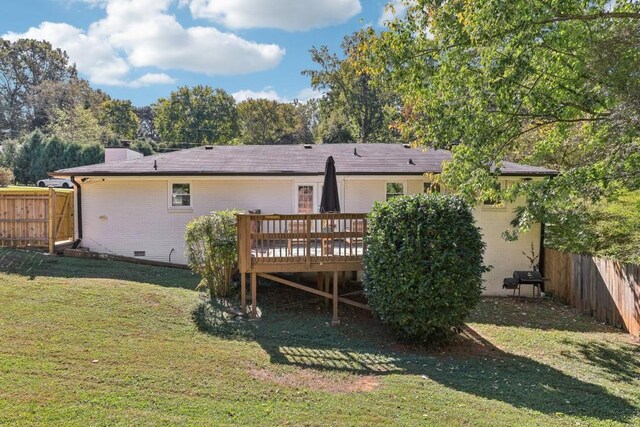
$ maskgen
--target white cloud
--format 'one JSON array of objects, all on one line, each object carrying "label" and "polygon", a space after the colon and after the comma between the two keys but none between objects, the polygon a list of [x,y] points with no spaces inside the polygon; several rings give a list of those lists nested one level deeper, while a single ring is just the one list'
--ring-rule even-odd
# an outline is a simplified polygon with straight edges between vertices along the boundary
[{"label": "white cloud", "polygon": [[181,4],[188,4],[193,17],[209,19],[232,29],[265,28],[281,29],[291,31],[302,31],[342,23],[360,13],[362,8],[359,0],[272,0],[268,1],[260,0],[182,0]]},{"label": "white cloud", "polygon": [[260,91],[246,90],[242,90],[232,93],[232,95],[237,102],[241,102],[250,99],[264,99],[273,100],[281,102],[287,102],[289,101],[279,96],[275,90],[267,88]]},{"label": "white cloud", "polygon": [[13,41],[22,38],[29,38],[48,41],[54,46],[66,51],[71,61],[76,63],[78,70],[88,75],[92,83],[110,85],[124,85],[124,79],[131,69],[127,61],[120,56],[107,40],[89,35],[80,29],[65,23],[42,22],[39,27],[33,27],[23,33],[9,32],[1,37]]},{"label": "white cloud", "polygon": [[[232,95],[237,102],[241,102],[250,99],[263,99],[274,100],[280,102],[292,102],[292,100],[279,95],[275,90],[270,87],[266,87],[261,90],[256,91],[245,89],[232,93]],[[311,99],[319,98],[323,96],[323,92],[318,91],[311,88],[306,88],[299,91],[297,95],[293,98],[303,102],[305,102]]]},{"label": "white cloud", "polygon": [[176,69],[215,75],[233,75],[261,71],[276,67],[286,52],[277,45],[256,43],[211,27],[199,26],[184,28],[168,10],[174,0],[82,0],[93,5],[102,5],[106,12],[106,17],[93,23],[85,30],[63,23],[45,22],[22,33],[9,32],[1,37],[13,40],[24,37],[48,40],[55,46],[67,51],[72,62],[76,63],[79,71],[87,75],[90,81],[97,84],[139,87],[154,84],[166,84],[176,81],[165,73],[152,73],[132,81],[128,76],[133,69],[139,67],[156,67],[164,70]]},{"label": "white cloud", "polygon": [[396,18],[404,16],[407,8],[406,1],[404,0],[391,0],[384,6],[381,14],[378,20],[378,26],[385,26],[386,23],[391,22]]},{"label": "white cloud", "polygon": [[300,91],[296,97],[299,101],[304,102],[309,101],[307,100],[321,98],[324,94],[323,92],[316,90],[312,88],[305,88]]},{"label": "white cloud", "polygon": [[175,84],[177,80],[164,73],[147,73],[136,79],[130,82],[129,82],[128,86],[135,88],[140,87],[144,87],[152,85],[161,84]]}]

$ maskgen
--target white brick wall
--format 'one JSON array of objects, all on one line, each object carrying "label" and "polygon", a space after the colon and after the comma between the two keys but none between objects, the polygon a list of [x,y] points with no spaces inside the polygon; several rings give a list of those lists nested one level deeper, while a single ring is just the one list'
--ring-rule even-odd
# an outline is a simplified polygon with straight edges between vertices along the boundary
[{"label": "white brick wall", "polygon": [[[95,251],[130,256],[136,251],[145,251],[145,258],[160,261],[168,261],[171,252],[171,262],[185,263],[183,238],[185,226],[191,219],[214,210],[233,208],[242,210],[261,209],[263,213],[295,213],[294,186],[295,182],[322,183],[322,177],[284,179],[262,177],[253,179],[173,179],[172,182],[190,182],[193,208],[185,211],[176,211],[169,209],[169,179],[142,179],[92,178],[82,184],[83,222],[83,245]],[[529,262],[522,252],[529,252],[532,243],[537,254],[539,247],[540,226],[536,225],[516,242],[505,242],[500,235],[508,228],[513,215],[513,206],[498,208],[480,206],[473,211],[487,246],[484,263],[494,266],[492,270],[484,276],[487,295],[503,295],[507,293],[501,289],[503,277],[511,277],[513,270],[529,269]],[[391,178],[379,177],[364,179],[360,177],[338,177],[344,212],[369,212],[375,200],[385,200],[386,182],[404,181],[406,191],[410,194],[421,192],[423,180],[395,177]]]}]

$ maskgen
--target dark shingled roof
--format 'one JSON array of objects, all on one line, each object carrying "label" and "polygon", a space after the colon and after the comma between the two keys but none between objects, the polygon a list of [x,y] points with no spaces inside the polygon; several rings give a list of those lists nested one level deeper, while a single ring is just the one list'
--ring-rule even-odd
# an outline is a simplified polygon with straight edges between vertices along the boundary
[{"label": "dark shingled roof", "polygon": [[[120,176],[215,175],[323,175],[327,156],[333,155],[338,175],[421,175],[425,173],[440,173],[442,169],[442,162],[451,158],[451,153],[446,150],[407,148],[400,144],[326,144],[309,146],[297,145],[279,145],[259,146],[253,145],[200,147],[139,158],[58,170],[50,175],[57,176]],[[502,175],[555,175],[556,171],[538,167],[522,165],[510,162],[503,162]]]}]

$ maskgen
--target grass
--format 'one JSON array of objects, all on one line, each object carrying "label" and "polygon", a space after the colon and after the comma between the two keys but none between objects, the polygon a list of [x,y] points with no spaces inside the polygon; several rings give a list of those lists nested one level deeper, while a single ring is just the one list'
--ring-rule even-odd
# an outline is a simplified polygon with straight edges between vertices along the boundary
[{"label": "grass", "polygon": [[363,311],[342,309],[343,325],[331,328],[329,309],[306,294],[270,284],[261,285],[258,296],[263,318],[253,322],[236,318],[224,300],[210,304],[194,288],[198,280],[187,271],[107,261],[49,257],[31,252],[0,250],[0,425],[218,425],[222,424],[301,425],[399,424],[404,425],[640,425],[640,345],[632,338],[552,301],[516,302],[510,299],[486,299],[475,311],[464,334],[448,347],[428,349],[411,348],[395,342],[376,321]]}]

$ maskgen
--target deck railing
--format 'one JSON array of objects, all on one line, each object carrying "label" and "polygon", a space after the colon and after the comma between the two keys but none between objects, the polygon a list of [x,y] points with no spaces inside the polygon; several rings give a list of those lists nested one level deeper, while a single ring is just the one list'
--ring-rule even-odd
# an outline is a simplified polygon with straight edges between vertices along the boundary
[{"label": "deck railing", "polygon": [[239,267],[241,272],[279,272],[359,270],[363,252],[367,249],[363,238],[366,234],[367,224],[366,213],[334,213],[332,214],[295,214],[279,215],[241,214],[237,215]]}]

